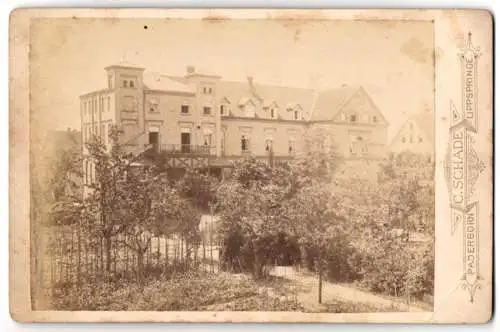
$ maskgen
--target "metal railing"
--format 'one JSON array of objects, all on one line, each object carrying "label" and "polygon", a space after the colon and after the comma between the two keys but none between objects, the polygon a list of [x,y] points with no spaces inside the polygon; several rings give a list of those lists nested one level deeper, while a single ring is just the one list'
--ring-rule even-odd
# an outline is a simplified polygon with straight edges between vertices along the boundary
[{"label": "metal railing", "polygon": [[202,145],[180,144],[162,144],[161,147],[161,151],[163,152],[177,154],[197,154],[208,155],[212,154],[211,147],[207,145]]}]

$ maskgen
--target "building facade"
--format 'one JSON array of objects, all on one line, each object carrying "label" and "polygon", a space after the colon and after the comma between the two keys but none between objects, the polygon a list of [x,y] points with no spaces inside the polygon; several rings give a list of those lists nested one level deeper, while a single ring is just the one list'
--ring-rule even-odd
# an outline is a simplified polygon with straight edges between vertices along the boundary
[{"label": "building facade", "polygon": [[[211,156],[211,164],[223,167],[228,161],[246,156],[266,158],[271,154],[276,158],[290,158],[303,150],[303,135],[308,128],[326,126],[334,132],[337,148],[345,157],[378,158],[386,154],[386,137],[388,122],[363,87],[342,87],[324,91],[257,84],[251,76],[244,82],[225,81],[218,75],[198,72],[194,67],[189,66],[183,77],[146,72],[144,68],[125,63],[105,67],[108,87],[80,96],[81,109],[82,139],[85,143],[93,134],[100,135],[106,144],[110,130],[114,124],[121,128],[120,142],[129,152],[139,154],[151,148],[173,154],[203,154]],[[91,172],[91,166],[84,165],[86,173]]]}]

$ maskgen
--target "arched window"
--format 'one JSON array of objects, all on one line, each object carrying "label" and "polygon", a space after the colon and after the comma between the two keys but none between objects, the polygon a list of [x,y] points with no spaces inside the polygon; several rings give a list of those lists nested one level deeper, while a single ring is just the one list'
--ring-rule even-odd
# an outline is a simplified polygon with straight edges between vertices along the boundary
[{"label": "arched window", "polygon": [[276,109],[272,108],[270,110],[270,116],[273,120],[275,117],[275,110]]},{"label": "arched window", "polygon": [[300,111],[296,110],[294,112],[294,118],[295,120],[299,120],[299,112]]},{"label": "arched window", "polygon": [[422,143],[423,142],[423,138],[421,137],[418,138],[419,143]]},{"label": "arched window", "polygon": [[123,87],[126,88],[128,87],[128,81],[127,80],[123,80]]},{"label": "arched window", "polygon": [[129,88],[134,88],[134,81],[130,81],[129,86],[131,87]]}]

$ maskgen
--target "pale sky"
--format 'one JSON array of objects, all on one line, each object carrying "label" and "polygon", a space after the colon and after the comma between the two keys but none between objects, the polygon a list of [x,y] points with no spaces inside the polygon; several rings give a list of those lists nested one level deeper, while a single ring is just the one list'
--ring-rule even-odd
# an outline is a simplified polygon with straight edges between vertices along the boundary
[{"label": "pale sky", "polygon": [[433,27],[431,22],[413,21],[311,21],[301,24],[289,21],[277,22],[261,20],[234,20],[213,23],[198,20],[90,19],[43,19],[32,24],[31,67],[32,119],[50,129],[80,128],[79,107],[79,95],[106,87],[106,76],[104,67],[124,60],[144,67],[150,71],[174,75],[184,75],[187,64],[219,74],[225,80],[245,81],[250,74],[257,83],[325,89],[339,87],[343,84],[364,86],[390,123],[389,137],[395,134],[407,114],[420,111],[426,106],[434,110]]}]

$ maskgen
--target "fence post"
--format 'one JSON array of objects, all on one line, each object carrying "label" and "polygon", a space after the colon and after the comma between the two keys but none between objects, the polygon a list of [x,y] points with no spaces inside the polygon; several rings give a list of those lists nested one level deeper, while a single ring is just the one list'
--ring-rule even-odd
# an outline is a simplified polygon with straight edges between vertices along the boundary
[{"label": "fence post", "polygon": [[161,266],[160,265],[161,258],[160,245],[161,247],[160,235],[158,235],[157,238],[157,267]]},{"label": "fence post", "polygon": [[169,251],[168,241],[168,237],[166,235],[165,237],[165,273],[167,272],[168,268],[169,258],[168,260],[169,255],[168,251]]},{"label": "fence post", "polygon": [[322,265],[321,256],[320,254],[318,261],[319,278],[318,293],[318,303],[321,304],[322,304]]},{"label": "fence post", "polygon": [[[119,253],[117,248],[117,244],[113,245],[113,273],[116,277],[117,271],[117,262],[119,259]],[[119,235],[116,236],[119,237]]]},{"label": "fence post", "polygon": [[59,253],[59,257],[57,257],[56,262],[60,263],[59,264],[59,283],[63,282],[63,264],[61,260],[62,260],[63,254],[63,241],[60,235],[61,232],[59,232],[59,237],[58,235],[59,240],[58,241],[60,250]]},{"label": "fence post", "polygon": [[81,267],[81,229],[80,220],[78,221],[77,230],[77,284],[80,284],[81,280],[81,274],[82,270]]}]

